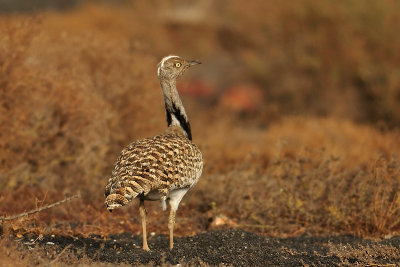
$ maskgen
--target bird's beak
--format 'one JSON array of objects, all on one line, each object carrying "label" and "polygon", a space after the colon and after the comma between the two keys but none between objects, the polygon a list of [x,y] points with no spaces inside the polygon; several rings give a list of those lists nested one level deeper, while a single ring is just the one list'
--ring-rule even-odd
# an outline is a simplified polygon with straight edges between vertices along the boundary
[{"label": "bird's beak", "polygon": [[189,66],[195,66],[193,65],[201,64],[201,62],[197,60],[190,60],[189,62],[188,60]]}]

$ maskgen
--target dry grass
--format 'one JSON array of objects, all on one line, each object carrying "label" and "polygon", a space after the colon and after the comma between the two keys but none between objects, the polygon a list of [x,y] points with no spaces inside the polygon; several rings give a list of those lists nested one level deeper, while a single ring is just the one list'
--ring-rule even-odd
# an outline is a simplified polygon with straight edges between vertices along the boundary
[{"label": "dry grass", "polygon": [[[243,7],[241,1],[233,1],[229,8],[219,3],[215,7],[223,16],[208,11],[209,19],[188,22],[172,19],[168,14],[153,8],[149,2],[136,1],[123,8],[89,5],[63,13],[47,12],[32,18],[26,15],[3,15],[0,20],[0,216],[10,215],[33,209],[79,192],[82,199],[3,225],[4,231],[18,235],[27,231],[73,235],[106,234],[127,231],[140,232],[136,207],[122,209],[110,215],[104,208],[103,190],[114,161],[122,147],[133,140],[161,132],[165,125],[161,93],[155,74],[156,61],[166,54],[173,53],[203,59],[204,66],[190,73],[219,89],[200,99],[187,94],[184,99],[192,122],[195,141],[201,146],[206,163],[202,179],[179,210],[177,234],[190,234],[213,228],[215,216],[224,216],[229,219],[224,227],[241,227],[274,235],[349,233],[372,236],[398,234],[400,230],[399,150],[400,99],[398,57],[400,35],[393,25],[398,25],[398,3],[394,1],[369,2],[365,4],[343,1],[334,4],[313,2],[304,0],[292,5],[256,1]],[[257,85],[265,94],[261,107],[250,113],[231,112],[229,106],[218,104],[228,87],[243,81]],[[149,204],[149,231],[166,232],[166,217],[156,204]],[[174,8],[168,7],[163,10],[174,12]]]},{"label": "dry grass", "polygon": [[[399,166],[398,157],[393,157],[393,153],[399,146],[397,133],[382,133],[370,127],[331,119],[309,119],[288,118],[266,130],[253,130],[249,140],[244,140],[246,148],[241,148],[240,140],[230,140],[240,152],[247,149],[244,157],[224,150],[216,161],[226,160],[225,155],[232,156],[223,168],[204,176],[196,191],[201,202],[213,203],[213,215],[221,213],[237,220],[239,226],[272,234],[297,234],[305,232],[320,233],[348,232],[360,235],[382,235],[398,231],[400,225]],[[234,129],[229,134],[234,138],[241,136],[242,129]],[[224,137],[222,132],[219,141]]]}]

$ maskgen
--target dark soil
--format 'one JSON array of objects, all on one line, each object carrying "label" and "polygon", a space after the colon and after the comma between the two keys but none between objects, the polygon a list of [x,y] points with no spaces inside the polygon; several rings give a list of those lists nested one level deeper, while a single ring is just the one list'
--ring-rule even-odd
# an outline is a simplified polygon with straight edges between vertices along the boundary
[{"label": "dark soil", "polygon": [[289,238],[281,238],[265,237],[252,233],[240,230],[222,230],[202,233],[195,236],[175,238],[175,247],[171,252],[168,248],[168,237],[164,235],[149,236],[149,245],[152,251],[148,252],[141,249],[141,236],[132,236],[128,234],[111,235],[106,240],[96,236],[89,238],[78,237],[46,236],[40,239],[32,236],[22,239],[23,244],[29,248],[38,247],[44,250],[49,257],[54,258],[64,250],[72,252],[79,258],[85,257],[96,261],[112,263],[145,264],[151,263],[158,265],[163,263],[174,264],[192,264],[196,265],[205,264],[211,265],[254,266],[338,266],[362,264],[385,264],[389,266],[397,266],[399,257],[395,254],[375,255],[364,251],[376,247],[384,248],[388,247],[397,253],[400,246],[400,236],[380,241],[376,241],[348,236],[324,237],[310,237],[304,236]]}]

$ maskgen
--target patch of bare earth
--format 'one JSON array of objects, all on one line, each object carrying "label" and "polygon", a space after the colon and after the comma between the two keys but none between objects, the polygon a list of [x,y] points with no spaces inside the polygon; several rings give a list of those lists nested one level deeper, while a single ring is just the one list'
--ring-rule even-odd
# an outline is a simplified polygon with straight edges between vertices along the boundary
[{"label": "patch of bare earth", "polygon": [[192,236],[175,238],[175,248],[171,252],[168,247],[168,237],[164,235],[158,235],[150,236],[149,240],[150,252],[144,251],[141,247],[141,236],[133,236],[127,233],[114,235],[103,238],[99,236],[83,237],[48,236],[26,235],[17,241],[20,250],[31,250],[36,252],[38,264],[48,263],[57,264],[72,262],[76,264],[80,263],[89,265],[94,264],[111,264],[160,265],[164,264],[203,265],[215,266],[219,265],[242,266],[332,266],[377,265],[394,266],[400,262],[400,237],[381,240],[374,240],[358,238],[350,235],[346,236],[319,237],[303,236],[288,238],[265,237],[242,230],[219,230],[207,232]]}]

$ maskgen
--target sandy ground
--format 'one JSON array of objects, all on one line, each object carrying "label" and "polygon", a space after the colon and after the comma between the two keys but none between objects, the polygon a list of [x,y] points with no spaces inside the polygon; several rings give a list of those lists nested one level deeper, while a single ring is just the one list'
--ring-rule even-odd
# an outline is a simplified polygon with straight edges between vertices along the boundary
[{"label": "sandy ground", "polygon": [[19,241],[26,248],[31,248],[37,247],[44,250],[45,254],[51,259],[59,257],[60,253],[72,252],[78,258],[87,257],[95,262],[118,263],[124,263],[137,265],[144,264],[152,264],[159,265],[163,263],[176,265],[181,264],[207,265],[260,266],[349,266],[357,265],[368,266],[399,266],[399,256],[394,253],[391,257],[389,251],[398,252],[400,245],[400,237],[395,237],[388,239],[376,241],[348,236],[326,237],[302,237],[284,238],[265,237],[241,230],[222,230],[202,233],[195,236],[185,237],[176,237],[173,251],[168,250],[168,237],[164,235],[149,236],[149,245],[152,251],[148,252],[141,249],[141,236],[132,236],[128,234],[111,235],[106,239],[94,236],[90,238],[54,236],[45,236],[40,239],[34,236],[26,237]]}]

